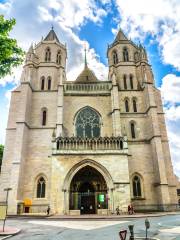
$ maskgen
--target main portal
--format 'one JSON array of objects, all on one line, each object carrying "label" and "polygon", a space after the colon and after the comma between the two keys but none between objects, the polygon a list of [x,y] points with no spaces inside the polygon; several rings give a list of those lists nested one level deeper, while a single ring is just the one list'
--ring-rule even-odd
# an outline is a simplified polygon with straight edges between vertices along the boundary
[{"label": "main portal", "polygon": [[78,171],[73,178],[71,182],[70,189],[70,210],[80,210],[81,215],[82,214],[93,214],[97,213],[97,209],[108,209],[107,185],[104,178],[101,173],[96,170],[95,168],[88,166],[86,166]]}]

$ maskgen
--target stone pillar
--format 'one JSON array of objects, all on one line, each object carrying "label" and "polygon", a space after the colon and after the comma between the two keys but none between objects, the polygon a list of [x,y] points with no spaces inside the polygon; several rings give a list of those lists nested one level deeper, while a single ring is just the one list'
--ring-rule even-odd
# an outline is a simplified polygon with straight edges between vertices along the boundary
[{"label": "stone pillar", "polygon": [[63,93],[64,95],[63,86],[63,71],[64,70],[60,69],[60,74],[58,84],[58,88],[57,105],[57,130],[56,135],[57,137],[63,134]]},{"label": "stone pillar", "polygon": [[160,132],[158,116],[157,112],[157,108],[152,84],[149,83],[145,85],[145,92],[147,99],[147,103],[149,103],[148,109],[149,108],[148,114],[150,119],[152,136],[151,137],[151,143],[153,156],[154,164],[155,175],[156,181],[154,185],[155,185],[157,192],[158,200],[158,204],[162,204],[163,205],[168,204],[170,203],[170,199],[167,180],[166,171],[165,161],[163,151],[161,139],[161,132]]},{"label": "stone pillar", "polygon": [[[27,146],[29,126],[28,125],[30,109],[31,109],[31,99],[32,91],[28,83],[22,83],[21,85],[21,89],[18,97],[24,101],[19,101],[19,106],[17,106],[18,112],[18,116],[16,124],[16,133],[14,141],[14,150],[13,154],[10,181],[10,186],[12,190],[9,195],[9,204],[8,213],[11,214],[16,214],[17,212],[17,205],[18,201],[22,201],[23,195],[23,182],[24,178],[23,171],[25,162],[26,154],[26,148]],[[8,147],[11,148],[11,146]]]},{"label": "stone pillar", "polygon": [[120,112],[119,97],[118,86],[116,82],[116,77],[114,73],[113,72],[112,79],[112,85],[111,96],[112,110],[112,114],[113,130],[113,135],[115,136],[119,136],[123,135],[121,133],[121,127],[120,116]]}]

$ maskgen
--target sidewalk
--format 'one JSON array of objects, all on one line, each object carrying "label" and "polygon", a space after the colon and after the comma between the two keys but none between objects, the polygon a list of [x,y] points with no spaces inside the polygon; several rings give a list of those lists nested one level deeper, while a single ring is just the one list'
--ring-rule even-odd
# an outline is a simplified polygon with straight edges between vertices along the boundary
[{"label": "sidewalk", "polygon": [[0,236],[12,236],[18,234],[21,230],[17,228],[10,227],[6,226],[8,227],[5,226],[4,232],[2,226],[0,226]]},{"label": "sidewalk", "polygon": [[180,213],[180,212],[155,212],[151,213],[136,213],[132,215],[124,214],[118,215],[112,214],[114,215],[99,215],[95,214],[85,215],[63,215],[52,215],[48,216],[43,214],[42,215],[38,214],[34,214],[26,215],[28,214],[18,215],[12,215],[8,216],[9,220],[11,218],[16,218],[29,219],[33,218],[53,220],[107,220],[117,220],[127,218],[140,218],[153,217],[157,217],[169,215],[179,215]]}]

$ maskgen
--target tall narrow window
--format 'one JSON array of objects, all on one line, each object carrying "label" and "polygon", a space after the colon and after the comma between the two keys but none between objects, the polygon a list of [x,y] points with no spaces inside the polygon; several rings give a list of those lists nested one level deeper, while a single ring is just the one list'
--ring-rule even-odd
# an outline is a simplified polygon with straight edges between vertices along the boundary
[{"label": "tall narrow window", "polygon": [[113,64],[117,64],[118,62],[118,56],[116,51],[113,51]]},{"label": "tall narrow window", "polygon": [[132,181],[133,189],[133,196],[136,197],[142,197],[141,185],[141,181],[139,176],[135,175],[137,176],[134,176]]},{"label": "tall narrow window", "polygon": [[37,183],[37,196],[36,194],[37,198],[45,198],[45,194],[46,188],[45,179],[42,177],[40,177]]},{"label": "tall narrow window", "polygon": [[128,112],[129,112],[129,104],[128,100],[125,100],[125,111]]},{"label": "tall narrow window", "polygon": [[42,112],[42,125],[45,126],[46,125],[47,115],[47,110],[44,109]]},{"label": "tall narrow window", "polygon": [[132,138],[136,138],[135,131],[135,124],[133,123],[130,124],[131,130],[131,136]]},{"label": "tall narrow window", "polygon": [[43,76],[41,79],[41,90],[44,90],[45,86],[45,78]]},{"label": "tall narrow window", "polygon": [[76,118],[76,124],[75,122],[76,129],[76,133],[77,137],[88,138],[95,138],[100,137],[100,117],[98,113],[96,111],[89,107],[85,107],[79,112]]},{"label": "tall narrow window", "polygon": [[56,63],[59,64],[61,64],[61,51],[58,51],[56,59]]},{"label": "tall narrow window", "polygon": [[48,90],[51,90],[51,77],[48,77]]},{"label": "tall narrow window", "polygon": [[126,75],[123,76],[124,85],[124,89],[127,89],[127,82]]},{"label": "tall narrow window", "polygon": [[130,86],[132,90],[134,86],[133,85],[133,77],[134,76],[130,75]]},{"label": "tall narrow window", "polygon": [[133,99],[133,111],[136,112],[137,112],[137,103],[135,99]]},{"label": "tall narrow window", "polygon": [[50,48],[47,48],[45,54],[45,60],[46,62],[50,62],[51,60],[51,53]]},{"label": "tall narrow window", "polygon": [[123,50],[123,59],[125,62],[129,61],[129,56],[127,48],[125,47]]}]

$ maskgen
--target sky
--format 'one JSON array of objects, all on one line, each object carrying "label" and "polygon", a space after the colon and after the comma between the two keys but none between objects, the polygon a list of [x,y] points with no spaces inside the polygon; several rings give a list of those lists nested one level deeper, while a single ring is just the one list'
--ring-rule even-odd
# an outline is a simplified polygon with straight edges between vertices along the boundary
[{"label": "sky", "polygon": [[[53,25],[56,32],[61,42],[67,44],[68,51],[67,74],[68,80],[74,80],[83,68],[84,48],[86,45],[88,64],[100,80],[107,80],[108,70],[106,53],[108,44],[112,43],[120,27],[128,37],[136,43],[140,43],[144,45],[148,54],[149,62],[152,66],[155,79],[155,84],[161,91],[163,102],[168,134],[172,160],[175,173],[180,177],[180,46],[180,0],[65,0],[40,0],[36,1],[32,0],[0,0],[0,14],[2,14],[7,18],[16,18],[16,25],[11,33],[11,37],[16,38],[19,44],[26,52],[32,43],[35,44],[41,40],[42,36],[45,37]],[[19,83],[22,66],[13,70],[13,74],[0,80],[0,143],[4,144],[5,138],[5,130],[7,123],[9,104],[11,92]]]}]

